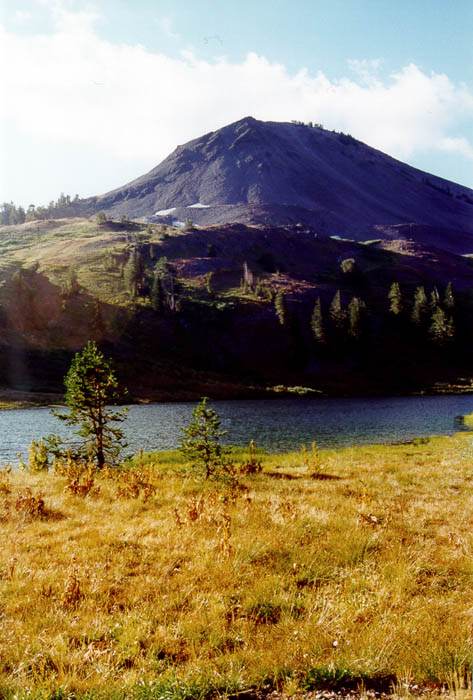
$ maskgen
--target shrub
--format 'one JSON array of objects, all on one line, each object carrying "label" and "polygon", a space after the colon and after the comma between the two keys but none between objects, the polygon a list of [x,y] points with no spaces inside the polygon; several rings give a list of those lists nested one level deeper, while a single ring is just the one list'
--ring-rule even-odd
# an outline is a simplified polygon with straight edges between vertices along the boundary
[{"label": "shrub", "polygon": [[49,467],[48,450],[47,444],[42,440],[37,441],[33,440],[30,445],[29,450],[28,470],[32,472],[48,471]]},{"label": "shrub", "polygon": [[219,417],[214,410],[207,405],[208,398],[204,397],[192,412],[192,420],[188,427],[181,429],[184,435],[181,441],[181,450],[184,456],[190,461],[190,465],[195,474],[207,479],[211,478],[230,482],[235,481],[235,468],[228,458],[229,448],[222,445],[219,440],[227,433],[221,430]]}]

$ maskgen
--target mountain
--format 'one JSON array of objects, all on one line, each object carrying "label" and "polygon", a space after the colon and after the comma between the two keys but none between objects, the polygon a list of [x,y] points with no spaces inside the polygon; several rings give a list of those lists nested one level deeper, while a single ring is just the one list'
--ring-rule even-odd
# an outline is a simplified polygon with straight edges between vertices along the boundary
[{"label": "mountain", "polygon": [[[0,226],[0,391],[46,393],[62,391],[62,380],[75,352],[93,338],[117,364],[120,378],[135,399],[193,400],[205,395],[215,398],[279,395],[283,387],[341,395],[473,390],[473,191],[411,168],[345,135],[302,124],[263,122],[247,118],[179,147],[150,173],[110,193],[53,209],[62,218],[29,220],[21,224]],[[89,216],[103,210],[109,217]]]},{"label": "mountain", "polygon": [[269,226],[306,225],[323,235],[336,235],[361,240],[375,237],[386,239],[410,238],[460,254],[473,252],[473,190],[416,169],[364,144],[348,135],[298,123],[261,122],[249,116],[241,120],[177,147],[166,159],[148,173],[113,191],[84,201],[84,206],[90,211],[104,210],[111,218],[126,215],[133,219],[155,222],[192,221],[200,226],[218,225],[236,222]]}]

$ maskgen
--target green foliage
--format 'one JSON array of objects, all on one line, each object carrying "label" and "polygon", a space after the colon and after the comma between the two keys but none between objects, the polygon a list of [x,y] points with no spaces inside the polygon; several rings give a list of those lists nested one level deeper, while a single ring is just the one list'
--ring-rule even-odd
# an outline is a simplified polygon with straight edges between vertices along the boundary
[{"label": "green foliage", "polygon": [[414,302],[411,318],[412,322],[416,325],[421,325],[425,319],[429,309],[428,303],[424,288],[423,286],[418,286],[415,293]]},{"label": "green foliage", "polygon": [[69,266],[67,273],[66,278],[62,286],[62,291],[63,295],[70,298],[78,294],[80,290],[80,285],[78,279],[77,270],[77,266]]},{"label": "green foliage", "polygon": [[73,200],[70,195],[65,195],[62,192],[57,201],[51,201],[48,206],[36,206],[32,204],[29,205],[26,212],[22,206],[17,206],[12,202],[5,202],[0,205],[0,225],[16,225],[35,220],[41,220],[53,218],[58,215],[56,209],[63,209],[79,203],[79,196],[76,194]]},{"label": "green foliage", "polygon": [[400,286],[398,282],[393,282],[389,291],[388,296],[389,302],[390,300],[389,312],[395,315],[399,315],[402,311],[403,306],[402,301],[402,296]]},{"label": "green foliage", "polygon": [[[127,413],[123,410],[111,410],[107,405],[118,401],[123,395],[118,386],[118,382],[111,364],[98,348],[95,342],[90,341],[81,353],[75,355],[65,379],[66,394],[65,399],[70,413],[64,414],[53,411],[54,415],[68,425],[79,426],[77,433],[82,440],[80,452],[83,456],[94,460],[99,470],[107,464],[115,464],[121,449],[125,446],[123,431],[114,424],[124,421]],[[48,440],[53,448],[52,441]]]},{"label": "green foliage", "polygon": [[102,224],[106,222],[107,222],[107,217],[104,211],[98,211],[96,215],[96,219],[97,223]]},{"label": "green foliage", "polygon": [[321,345],[326,343],[326,338],[324,324],[322,314],[320,296],[316,302],[313,312],[311,320],[311,327],[313,335],[317,343]]},{"label": "green foliage", "polygon": [[438,345],[442,346],[446,345],[453,340],[455,333],[454,323],[453,319],[448,317],[444,310],[439,306],[437,306],[432,315],[431,323],[429,331],[433,341]]},{"label": "green foliage", "polygon": [[164,255],[156,263],[153,280],[152,297],[152,305],[155,310],[160,310],[164,307],[171,311],[178,311],[180,306],[179,297],[180,286],[177,277],[175,268]]},{"label": "green foliage", "polygon": [[214,289],[212,283],[212,279],[214,275],[214,274],[211,270],[210,272],[206,274],[205,279],[206,290],[209,295],[213,297],[214,291]]},{"label": "green foliage", "polygon": [[346,258],[341,262],[340,267],[343,273],[346,274],[352,274],[355,270],[356,266],[356,262],[354,258]]},{"label": "green foliage", "polygon": [[359,672],[355,672],[348,668],[337,666],[331,664],[326,666],[310,667],[304,674],[301,680],[301,687],[305,690],[314,690],[318,688],[329,688],[333,689],[348,685],[361,685],[369,679],[369,675]]},{"label": "green foliage", "polygon": [[153,310],[159,313],[162,309],[164,304],[164,295],[162,287],[159,273],[155,270],[153,274],[153,278],[150,299]]},{"label": "green foliage", "polygon": [[30,445],[29,450],[29,457],[27,469],[31,472],[35,472],[48,471],[49,467],[48,450],[48,444],[42,440],[37,441],[33,440]]},{"label": "green foliage", "polygon": [[438,291],[436,287],[435,286],[431,292],[430,298],[430,302],[429,306],[432,313],[436,310],[440,302],[440,299]]},{"label": "green foliage", "polygon": [[451,282],[449,282],[446,287],[443,305],[446,310],[447,308],[450,312],[454,309],[455,305],[455,301],[453,293],[452,286]]},{"label": "green foliage", "polygon": [[286,321],[287,312],[284,294],[282,290],[280,290],[276,293],[275,300],[275,312],[280,324],[284,325]]},{"label": "green foliage", "polygon": [[243,277],[241,283],[241,288],[243,293],[247,294],[253,292],[255,282],[253,274],[246,261],[245,261],[243,265]]},{"label": "green foliage", "polygon": [[329,309],[330,317],[335,327],[339,330],[343,329],[345,324],[346,316],[346,311],[342,307],[340,290],[337,290],[334,296]]},{"label": "green foliage", "polygon": [[252,439],[249,446],[249,455],[244,462],[240,465],[239,470],[240,474],[244,474],[247,475],[260,473],[262,470],[262,464],[260,459],[258,458],[254,442]]},{"label": "green foliage", "polygon": [[206,479],[213,479],[227,481],[235,481],[233,466],[229,460],[230,449],[220,443],[221,438],[227,433],[220,428],[221,422],[215,411],[207,406],[208,398],[204,397],[192,412],[192,420],[187,428],[181,428],[184,436],[181,440],[181,451],[186,459],[189,460],[192,471],[198,476],[202,476]]},{"label": "green foliage", "polygon": [[361,327],[362,315],[364,311],[365,307],[364,302],[357,297],[353,297],[349,304],[348,309],[349,328],[348,331],[350,336],[356,340],[360,339],[361,331]]},{"label": "green foliage", "polygon": [[142,256],[136,248],[131,251],[127,262],[124,268],[124,283],[132,299],[135,299],[141,290],[143,284],[144,274],[144,266]]}]

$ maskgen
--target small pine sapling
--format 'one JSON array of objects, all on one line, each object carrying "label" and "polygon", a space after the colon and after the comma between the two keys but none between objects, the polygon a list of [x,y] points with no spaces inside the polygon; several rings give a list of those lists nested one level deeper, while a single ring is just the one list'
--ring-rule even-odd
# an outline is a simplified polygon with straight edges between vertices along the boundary
[{"label": "small pine sapling", "polygon": [[221,422],[215,411],[208,406],[208,398],[204,397],[192,412],[192,420],[187,428],[180,428],[185,435],[181,440],[181,451],[190,464],[191,470],[197,475],[205,478],[226,481],[235,481],[235,470],[229,459],[229,448],[222,445],[220,440],[227,433],[221,429]]}]

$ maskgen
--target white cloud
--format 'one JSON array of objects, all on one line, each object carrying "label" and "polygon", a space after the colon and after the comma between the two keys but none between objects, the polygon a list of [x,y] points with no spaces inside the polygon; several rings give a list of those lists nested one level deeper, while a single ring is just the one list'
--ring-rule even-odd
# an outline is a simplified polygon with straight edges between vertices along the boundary
[{"label": "white cloud", "polygon": [[473,160],[473,148],[466,138],[455,138],[445,137],[440,141],[439,148],[442,150],[460,154],[465,156],[472,160]]},{"label": "white cloud", "polygon": [[28,11],[22,10],[16,10],[13,16],[13,21],[17,24],[23,24],[31,20],[32,18],[32,13]]},{"label": "white cloud", "polygon": [[367,85],[375,85],[378,81],[377,74],[383,63],[383,59],[378,58],[376,59],[351,59],[347,62],[350,70],[354,73]]},{"label": "white cloud", "polygon": [[169,17],[163,17],[156,20],[158,25],[163,33],[171,39],[176,40],[180,38],[180,34],[173,29],[173,20]]},{"label": "white cloud", "polygon": [[[115,44],[100,38],[93,28],[98,15],[92,6],[76,11],[68,10],[60,0],[38,0],[50,10],[55,26],[53,34],[26,36],[0,30],[0,42],[4,52],[2,86],[8,97],[0,107],[0,116],[22,132],[56,144],[83,144],[122,159],[148,159],[151,168],[179,144],[247,115],[266,120],[297,120],[321,122],[328,128],[344,131],[394,156],[405,159],[420,151],[445,151],[472,159],[473,148],[461,129],[473,117],[473,94],[464,85],[456,85],[445,75],[427,74],[412,63],[383,81],[378,76],[379,61],[350,61],[350,67],[356,77],[330,81],[323,73],[311,74],[305,69],[291,75],[284,65],[271,62],[262,56],[250,52],[242,63],[232,63],[224,57],[212,62],[201,60],[192,52],[184,52],[178,59],[152,52],[139,45]],[[173,33],[171,23],[165,18],[162,27]]]}]

